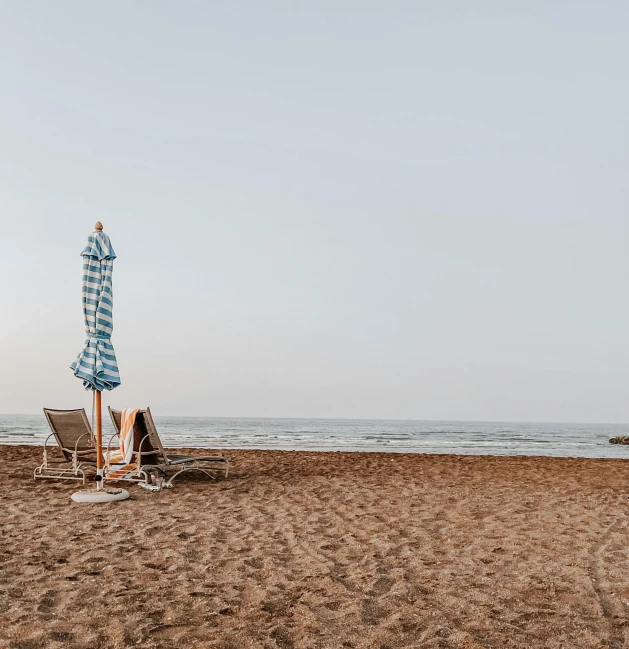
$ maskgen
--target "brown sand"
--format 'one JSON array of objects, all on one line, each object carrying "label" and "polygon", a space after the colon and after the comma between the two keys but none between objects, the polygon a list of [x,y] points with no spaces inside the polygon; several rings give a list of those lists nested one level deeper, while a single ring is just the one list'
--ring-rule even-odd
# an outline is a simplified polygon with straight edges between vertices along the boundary
[{"label": "brown sand", "polygon": [[16,648],[200,647],[234,649],[453,647],[469,649],[483,647],[629,647],[629,600],[628,527],[629,463],[618,460],[596,460],[252,451],[229,451],[235,469],[228,479],[212,484],[194,478],[181,479],[174,489],[152,494],[132,485],[132,501],[102,505],[73,504],[68,500],[78,483],[31,480],[30,471],[15,468],[18,464],[33,468],[39,461],[39,448],[0,446],[0,646]]}]

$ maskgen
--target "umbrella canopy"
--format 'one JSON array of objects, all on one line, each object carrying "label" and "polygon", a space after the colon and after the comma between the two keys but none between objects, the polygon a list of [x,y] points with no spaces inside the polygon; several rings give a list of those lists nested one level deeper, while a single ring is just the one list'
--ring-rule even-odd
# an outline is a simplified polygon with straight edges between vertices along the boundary
[{"label": "umbrella canopy", "polygon": [[83,349],[71,366],[75,376],[82,379],[85,389],[98,391],[111,390],[120,385],[120,378],[114,349],[111,343],[111,336],[113,329],[113,321],[112,317],[113,303],[112,283],[113,263],[116,256],[109,238],[104,232],[97,230],[88,238],[87,245],[81,254],[84,260],[82,288],[83,310],[87,337]]}]

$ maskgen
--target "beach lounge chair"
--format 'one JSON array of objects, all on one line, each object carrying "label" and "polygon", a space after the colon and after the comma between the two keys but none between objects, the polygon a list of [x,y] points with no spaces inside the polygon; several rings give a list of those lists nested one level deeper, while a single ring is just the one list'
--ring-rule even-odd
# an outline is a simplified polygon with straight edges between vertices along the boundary
[{"label": "beach lounge chair", "polygon": [[[108,471],[106,466],[105,480],[131,480],[149,482],[156,472],[167,478],[167,485],[171,487],[175,478],[187,471],[198,471],[215,480],[214,472],[223,472],[226,478],[230,469],[228,459],[220,455],[205,456],[179,455],[168,453],[163,446],[149,408],[138,412],[135,419],[134,428],[134,467],[122,477],[119,471],[115,471],[115,467]],[[117,436],[120,432],[122,412],[109,407],[110,416]]]},{"label": "beach lounge chair", "polygon": [[[96,463],[96,454],[93,434],[84,409],[68,410],[57,410],[44,408],[44,413],[52,432],[44,442],[43,463],[34,472],[34,478],[65,479],[81,480],[85,484],[86,470],[94,468]],[[56,440],[60,455],[55,458],[56,454],[52,454],[53,447],[48,445],[53,436]]]}]

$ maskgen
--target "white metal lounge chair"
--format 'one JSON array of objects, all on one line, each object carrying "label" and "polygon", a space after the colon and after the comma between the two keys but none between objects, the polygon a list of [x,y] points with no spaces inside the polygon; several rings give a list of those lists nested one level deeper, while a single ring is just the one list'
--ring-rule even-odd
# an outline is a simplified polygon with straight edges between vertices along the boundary
[{"label": "white metal lounge chair", "polygon": [[[45,441],[43,453],[43,462],[34,472],[34,478],[67,479],[86,481],[86,470],[94,468],[96,463],[96,453],[93,434],[84,409],[68,410],[57,410],[44,408],[44,413],[52,432]],[[61,455],[55,458],[52,453],[53,447],[49,447],[49,441],[53,436],[56,441]]]},{"label": "white metal lounge chair", "polygon": [[[221,455],[216,455],[199,457],[190,455],[178,455],[170,454],[163,446],[152,417],[150,408],[137,412],[134,427],[134,469],[119,477],[117,472],[105,470],[105,480],[132,480],[142,482],[151,482],[151,474],[162,474],[167,480],[167,485],[171,487],[175,478],[187,471],[198,471],[215,480],[214,472],[224,472],[224,476],[228,477],[229,467],[229,462],[227,458]],[[120,434],[122,412],[109,407],[110,416],[116,433],[110,440],[106,457],[106,465],[112,441]]]}]

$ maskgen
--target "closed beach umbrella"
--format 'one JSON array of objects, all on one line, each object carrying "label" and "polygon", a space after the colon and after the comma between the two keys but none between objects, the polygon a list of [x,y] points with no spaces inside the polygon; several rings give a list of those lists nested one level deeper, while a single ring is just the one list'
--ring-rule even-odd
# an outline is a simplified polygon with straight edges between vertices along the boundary
[{"label": "closed beach umbrella", "polygon": [[71,367],[77,377],[82,379],[85,389],[96,391],[111,390],[120,385],[120,380],[115,353],[111,340],[113,328],[113,300],[112,285],[113,263],[116,256],[109,238],[102,230],[102,225],[99,221],[96,232],[89,236],[87,244],[82,253],[83,259],[82,298],[86,337],[84,347]]},{"label": "closed beach umbrella", "polygon": [[71,367],[77,377],[82,379],[85,389],[95,392],[96,437],[97,451],[97,490],[102,488],[103,465],[102,450],[102,423],[101,394],[103,390],[111,390],[120,385],[120,379],[115,352],[111,340],[113,328],[113,301],[112,284],[113,262],[116,257],[109,238],[102,230],[102,224],[98,222],[94,233],[89,236],[87,244],[82,253],[83,259],[82,297],[86,336],[84,346]]}]

